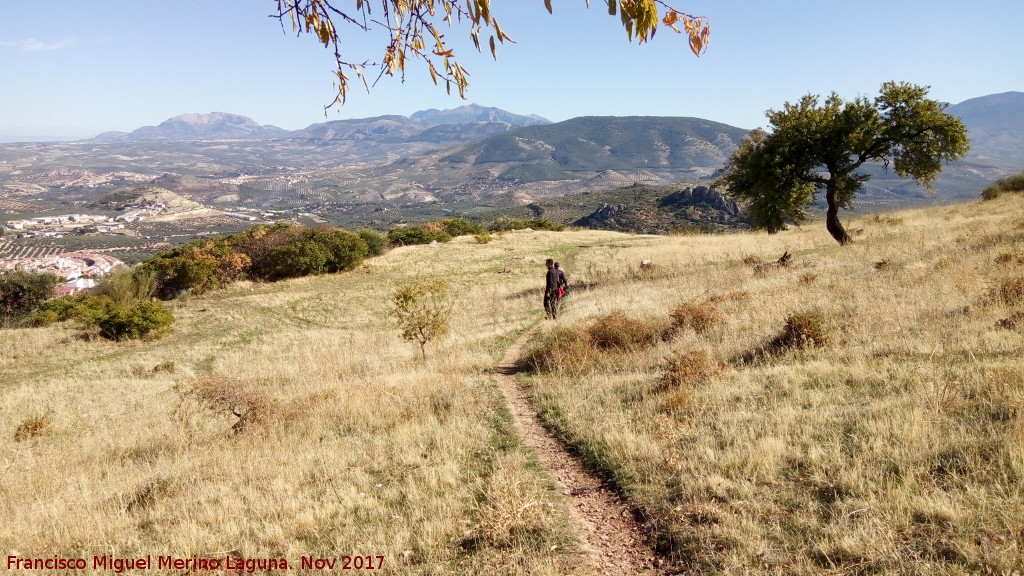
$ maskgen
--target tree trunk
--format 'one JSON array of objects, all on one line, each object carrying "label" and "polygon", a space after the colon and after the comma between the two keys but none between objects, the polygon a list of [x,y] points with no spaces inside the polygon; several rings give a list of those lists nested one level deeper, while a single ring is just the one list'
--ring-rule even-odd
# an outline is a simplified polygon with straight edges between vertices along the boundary
[{"label": "tree trunk", "polygon": [[830,185],[827,190],[826,198],[828,206],[826,217],[826,227],[828,231],[837,242],[841,245],[847,245],[853,242],[852,238],[848,234],[839,219],[835,192]]}]

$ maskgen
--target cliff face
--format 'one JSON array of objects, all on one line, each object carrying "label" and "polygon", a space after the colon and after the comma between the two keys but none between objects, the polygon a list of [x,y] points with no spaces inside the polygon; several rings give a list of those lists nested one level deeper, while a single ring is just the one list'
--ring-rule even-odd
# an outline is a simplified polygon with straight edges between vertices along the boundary
[{"label": "cliff face", "polygon": [[665,233],[683,229],[698,229],[710,231],[722,228],[744,228],[749,226],[736,202],[705,186],[684,188],[661,196],[628,204],[605,204],[589,215],[574,221],[573,225],[590,228],[643,233]]}]

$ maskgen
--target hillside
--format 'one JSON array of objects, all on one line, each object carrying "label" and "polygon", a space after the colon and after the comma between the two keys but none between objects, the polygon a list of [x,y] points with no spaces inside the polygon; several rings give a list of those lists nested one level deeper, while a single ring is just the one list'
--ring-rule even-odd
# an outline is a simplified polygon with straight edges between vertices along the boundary
[{"label": "hillside", "polygon": [[749,223],[737,204],[705,186],[663,186],[633,185],[624,187],[550,198],[508,208],[490,209],[467,212],[476,219],[491,220],[502,217],[521,218],[541,217],[555,222],[585,228],[647,234],[719,232],[750,228]]},{"label": "hillside", "polygon": [[967,159],[994,165],[1004,165],[1019,169],[1024,169],[1024,92],[1007,92],[970,99],[950,107],[947,112],[960,117],[968,128],[973,147]]},{"label": "hillside", "polygon": [[[467,236],[451,243],[395,249],[351,273],[270,284],[240,283],[224,291],[174,302],[174,333],[161,340],[120,344],[81,339],[70,325],[5,331],[0,353],[0,450],[7,454],[0,503],[5,522],[0,545],[25,559],[69,555],[283,558],[297,565],[301,557],[383,556],[385,574],[597,574],[567,499],[517,433],[493,370],[506,346],[539,321],[543,258],[554,257],[567,269],[572,288],[558,323],[543,323],[532,351],[558,353],[525,375],[527,398],[544,423],[614,485],[643,522],[660,566],[651,574],[1011,573],[1024,570],[1024,502],[1017,492],[1024,475],[1024,327],[1024,233],[1017,224],[1024,198],[1006,195],[998,200],[866,216],[846,223],[857,239],[849,248],[836,245],[819,222],[775,235],[748,232],[718,236],[661,237],[602,232],[511,232],[482,245]],[[428,346],[426,360],[390,326],[388,296],[401,283],[417,277],[449,278],[455,306],[451,336]],[[814,312],[803,326],[819,332],[781,347],[788,317]],[[622,348],[610,336],[627,326],[636,339]],[[771,264],[788,250],[789,266]]]},{"label": "hillside", "polygon": [[[696,118],[626,117],[581,117],[554,124],[521,128],[514,133],[498,135],[462,147],[442,158],[443,162],[472,164],[509,163],[536,165],[553,165],[563,172],[637,171],[682,170],[697,168],[718,168],[746,135],[747,130]],[[526,181],[531,179],[518,175],[505,177]]]}]

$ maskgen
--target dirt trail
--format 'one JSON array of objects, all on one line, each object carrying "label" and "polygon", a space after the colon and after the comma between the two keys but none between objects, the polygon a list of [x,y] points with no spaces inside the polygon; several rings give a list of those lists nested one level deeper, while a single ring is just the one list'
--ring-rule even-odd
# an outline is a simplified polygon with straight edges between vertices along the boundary
[{"label": "dirt trail", "polygon": [[663,572],[655,567],[655,554],[644,542],[641,528],[628,507],[593,474],[587,470],[541,424],[534,405],[517,381],[518,363],[530,338],[538,329],[534,328],[521,336],[506,352],[497,369],[499,387],[506,398],[520,437],[525,444],[537,452],[540,464],[555,478],[571,506],[572,521],[584,543],[585,560],[573,574],[593,574],[657,576]]}]

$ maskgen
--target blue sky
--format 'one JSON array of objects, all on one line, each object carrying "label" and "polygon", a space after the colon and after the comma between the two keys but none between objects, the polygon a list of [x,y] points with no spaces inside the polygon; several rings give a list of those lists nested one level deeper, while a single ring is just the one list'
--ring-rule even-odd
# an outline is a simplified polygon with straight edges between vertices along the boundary
[{"label": "blue sky", "polygon": [[[184,113],[221,111],[242,114],[262,123],[293,130],[330,119],[357,118],[455,107],[471,102],[558,121],[581,115],[655,115],[700,117],[745,128],[765,125],[764,112],[807,94],[839,93],[841,97],[874,96],[884,81],[896,80],[931,86],[931,97],[953,103],[993,93],[1024,90],[1024,11],[1017,0],[980,0],[972,3],[941,0],[898,0],[884,4],[830,0],[675,0],[670,2],[682,11],[711,18],[711,44],[699,60],[691,55],[685,38],[664,28],[646,45],[629,44],[617,18],[608,17],[602,1],[554,0],[554,15],[548,15],[541,0],[492,0],[492,13],[516,43],[499,46],[497,61],[470,48],[467,29],[453,29],[447,34],[472,76],[465,102],[431,83],[425,69],[411,64],[404,83],[386,76],[368,93],[354,85],[346,105],[324,116],[323,107],[332,97],[333,56],[309,36],[297,37],[268,16],[276,7],[274,0],[102,0],[78,1],[34,0],[30,2],[4,2],[0,32],[0,139],[87,138],[108,130],[128,131]],[[386,41],[380,37],[343,29],[343,53],[354,60],[379,59]],[[336,0],[338,6],[353,5],[353,0]]]}]

